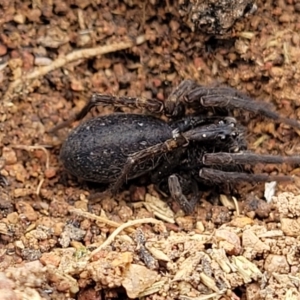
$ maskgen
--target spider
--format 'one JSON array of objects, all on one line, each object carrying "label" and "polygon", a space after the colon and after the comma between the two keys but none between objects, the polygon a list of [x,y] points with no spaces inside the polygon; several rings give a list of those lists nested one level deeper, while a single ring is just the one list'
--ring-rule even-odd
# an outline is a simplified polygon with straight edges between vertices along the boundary
[{"label": "spider", "polygon": [[[258,155],[247,150],[247,143],[245,137],[245,130],[230,113],[234,109],[244,110],[265,116],[277,122],[283,122],[293,127],[300,128],[300,124],[295,120],[282,117],[274,111],[271,105],[255,101],[237,90],[227,87],[205,87],[190,80],[185,80],[178,85],[164,102],[153,99],[126,97],[118,97],[101,94],[94,94],[79,114],[67,121],[57,126],[54,130],[61,128],[73,121],[82,119],[93,107],[100,105],[112,105],[116,107],[142,108],[147,110],[150,114],[119,113],[103,116],[94,117],[78,125],[69,135],[61,147],[60,158],[65,169],[72,174],[87,181],[110,184],[108,192],[115,196],[126,181],[149,174],[150,181],[177,201],[185,213],[190,214],[198,201],[201,185],[215,186],[243,181],[248,182],[281,181],[291,180],[291,176],[285,176],[247,173],[243,165],[254,165],[258,163],[267,163],[278,164],[283,163],[300,164],[300,156],[286,156]],[[228,112],[227,116],[216,115],[209,110],[222,108]],[[167,122],[155,116],[163,114],[169,118]],[[193,113],[186,114],[187,108],[192,108]]]}]

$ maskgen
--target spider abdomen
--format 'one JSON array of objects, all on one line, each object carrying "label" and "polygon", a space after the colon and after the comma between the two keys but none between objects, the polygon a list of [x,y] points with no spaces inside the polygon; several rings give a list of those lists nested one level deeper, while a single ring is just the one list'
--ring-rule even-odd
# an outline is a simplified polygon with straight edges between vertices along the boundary
[{"label": "spider abdomen", "polygon": [[[121,172],[129,155],[172,138],[172,128],[164,121],[155,117],[146,115],[116,113],[111,115],[96,117],[82,123],[72,131],[64,142],[61,149],[60,158],[65,169],[72,174],[82,179],[93,182],[106,183],[114,182]],[[159,156],[157,159],[135,166],[126,179],[136,178],[148,172],[156,167],[160,159]]]}]

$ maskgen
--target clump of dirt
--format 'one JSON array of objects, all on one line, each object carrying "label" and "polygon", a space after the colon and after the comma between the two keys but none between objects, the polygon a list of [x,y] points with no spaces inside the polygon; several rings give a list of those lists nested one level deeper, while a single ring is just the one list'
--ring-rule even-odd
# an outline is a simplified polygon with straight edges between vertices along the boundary
[{"label": "clump of dirt", "polygon": [[233,1],[213,0],[180,0],[179,3],[180,11],[179,11],[186,23],[194,31],[201,31],[206,34],[223,35],[227,33],[238,19],[253,13],[257,10],[257,7],[254,0],[237,0]]}]

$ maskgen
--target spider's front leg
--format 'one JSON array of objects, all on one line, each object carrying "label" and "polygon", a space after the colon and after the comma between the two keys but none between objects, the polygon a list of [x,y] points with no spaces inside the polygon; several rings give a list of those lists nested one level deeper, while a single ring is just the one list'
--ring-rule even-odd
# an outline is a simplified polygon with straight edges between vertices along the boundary
[{"label": "spider's front leg", "polygon": [[278,123],[282,122],[296,128],[300,128],[300,123],[296,120],[291,119],[284,117],[277,113],[272,105],[268,103],[261,101],[257,101],[251,98],[245,94],[232,88],[228,87],[214,87],[210,88],[199,86],[191,90],[186,96],[186,102],[199,102],[201,107],[208,108],[220,108],[237,109],[244,110],[255,113],[255,114],[259,114],[273,120]]},{"label": "spider's front leg", "polygon": [[155,114],[159,114],[163,113],[170,117],[176,117],[183,116],[185,111],[184,103],[186,94],[198,86],[194,81],[190,80],[184,80],[175,88],[164,102],[154,99],[130,97],[119,97],[110,95],[100,94],[93,94],[89,102],[83,110],[78,114],[79,118],[76,120],[83,118],[92,107],[99,105],[111,105],[116,106],[134,108],[143,108],[150,112]]},{"label": "spider's front leg", "polygon": [[185,80],[179,84],[179,86],[173,91],[165,102],[165,108],[166,114],[174,117],[180,115],[181,112],[186,104],[191,104],[195,103],[199,108],[209,109],[210,108],[220,108],[245,110],[253,113],[262,115],[275,121],[285,123],[296,128],[300,128],[300,123],[296,120],[283,117],[276,112],[271,104],[260,101],[256,101],[245,94],[235,89],[228,87],[217,86],[213,87],[206,87],[189,80]]},{"label": "spider's front leg", "polygon": [[109,105],[133,108],[143,108],[150,112],[155,114],[159,114],[163,113],[168,116],[172,117],[176,117],[183,116],[185,111],[184,103],[186,94],[198,86],[194,81],[190,80],[184,80],[175,88],[164,102],[156,99],[129,97],[124,96],[120,97],[110,95],[100,94],[93,94],[89,102],[83,110],[79,114],[79,118],[76,120],[83,118],[92,107],[105,104]]},{"label": "spider's front leg", "polygon": [[184,115],[185,109],[185,103],[187,99],[186,97],[189,92],[198,86],[194,81],[190,80],[184,80],[174,89],[165,101],[164,104],[164,111],[167,116],[172,117],[179,117],[183,115]]},{"label": "spider's front leg", "polygon": [[150,113],[159,114],[164,110],[164,106],[162,101],[154,99],[150,99],[142,97],[138,98],[136,97],[120,96],[116,96],[96,93],[91,96],[91,97],[89,102],[80,114],[80,118],[83,118],[91,108],[101,105],[111,105],[117,107],[141,108],[147,109]]}]

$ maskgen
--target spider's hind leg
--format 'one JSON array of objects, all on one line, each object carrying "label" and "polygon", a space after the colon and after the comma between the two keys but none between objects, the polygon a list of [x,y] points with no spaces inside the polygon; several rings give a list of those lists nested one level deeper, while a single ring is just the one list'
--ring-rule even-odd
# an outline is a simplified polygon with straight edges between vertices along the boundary
[{"label": "spider's hind leg", "polygon": [[51,132],[55,132],[62,128],[63,128],[71,124],[72,122],[81,120],[86,116],[91,109],[97,106],[111,105],[115,107],[143,108],[144,108],[150,112],[156,114],[161,114],[164,110],[164,105],[161,101],[154,99],[140,98],[121,96],[120,97],[111,95],[95,93],[90,98],[89,102],[83,107],[81,111],[66,121],[59,124],[52,129]]},{"label": "spider's hind leg", "polygon": [[[163,102],[159,100],[155,99],[151,99],[142,97],[116,96],[97,93],[96,93],[91,96],[89,103],[85,106],[88,107],[92,107],[102,105],[111,105],[117,107],[124,107],[135,108],[143,108],[150,112],[155,114],[159,114],[163,112],[164,108]],[[92,108],[88,108],[89,111]]]},{"label": "spider's hind leg", "polygon": [[[183,211],[187,214],[191,214],[193,211],[199,199],[200,195],[198,188],[197,183],[193,181],[192,183],[192,187],[193,193],[191,200],[187,199],[183,192],[182,185],[182,181],[186,180],[180,176],[176,174],[174,174],[168,177],[168,185],[171,196],[179,205]],[[188,183],[192,182],[190,178],[187,182]]]}]

